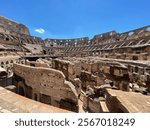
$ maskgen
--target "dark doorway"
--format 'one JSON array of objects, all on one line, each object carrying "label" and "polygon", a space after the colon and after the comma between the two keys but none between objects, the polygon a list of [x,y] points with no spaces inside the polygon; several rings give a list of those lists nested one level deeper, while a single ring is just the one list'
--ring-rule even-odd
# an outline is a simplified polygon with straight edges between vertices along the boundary
[{"label": "dark doorway", "polygon": [[23,96],[25,96],[25,92],[23,88],[24,87],[19,87],[18,93]]},{"label": "dark doorway", "polygon": [[35,92],[34,96],[34,100],[37,101],[37,94]]}]

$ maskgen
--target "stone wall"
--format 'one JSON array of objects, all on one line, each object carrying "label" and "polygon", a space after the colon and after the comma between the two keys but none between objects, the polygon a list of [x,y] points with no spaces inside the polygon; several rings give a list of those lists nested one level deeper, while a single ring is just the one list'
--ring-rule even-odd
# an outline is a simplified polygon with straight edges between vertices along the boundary
[{"label": "stone wall", "polygon": [[[149,52],[150,34],[150,26],[146,26],[138,29],[133,30],[123,33],[118,33],[114,31],[97,35],[95,35],[90,41],[88,38],[74,39],[71,40],[67,39],[62,40],[56,39],[46,39],[45,41],[46,50],[47,50],[54,55],[55,53],[58,54],[58,51],[55,50],[60,50],[59,53],[64,56],[69,56],[74,57],[74,56],[78,57],[89,56],[98,56],[106,58],[124,59],[133,60],[148,60],[150,56]],[[46,49],[47,47],[50,49]]]},{"label": "stone wall", "polygon": [[110,89],[106,89],[106,102],[107,106],[110,111],[110,112],[119,113],[129,113],[127,112],[134,113],[148,112],[150,111],[149,106],[148,104],[150,99],[149,96],[144,95],[140,93],[126,92],[124,90],[124,92],[117,90]]},{"label": "stone wall", "polygon": [[5,86],[12,85],[13,81],[13,63],[22,63],[25,61],[21,59],[20,56],[19,56],[12,52],[0,52],[0,68],[4,69],[7,73],[8,74],[4,77],[3,78],[3,73],[0,74],[0,86],[7,87]]},{"label": "stone wall", "polygon": [[20,23],[18,23],[7,18],[0,16],[0,32],[10,34],[11,34],[15,33],[13,34],[18,33],[23,34],[30,35],[29,30],[26,26]]},{"label": "stone wall", "polygon": [[99,100],[98,101],[94,100],[89,97],[84,95],[83,102],[83,108],[89,112],[96,113],[102,112],[102,111]]},{"label": "stone wall", "polygon": [[68,109],[72,111],[78,111],[78,100],[77,93],[75,89],[75,86],[70,82],[65,80],[65,77],[63,73],[57,70],[51,69],[50,68],[36,67],[27,66],[27,65],[14,64],[15,82],[16,87],[17,85],[18,93],[19,93],[35,100],[36,100],[49,104],[62,108]]},{"label": "stone wall", "polygon": [[53,106],[38,102],[33,100],[17,94],[13,92],[9,91],[9,90],[2,87],[0,87],[0,113],[71,113],[71,111],[69,111],[59,108]]},{"label": "stone wall", "polygon": [[[67,76],[65,77],[74,77],[72,78],[66,78],[72,82],[75,81],[72,79],[76,78],[80,78],[81,82],[82,89],[86,90],[87,86],[88,87],[94,88],[94,86],[100,86],[105,84],[105,80],[110,80],[112,83],[112,87],[114,86],[121,90],[126,91],[134,91],[145,92],[149,92],[149,81],[148,79],[150,74],[149,70],[150,66],[148,60],[147,62],[127,61],[123,60],[111,59],[95,57],[96,58],[91,57],[88,57],[84,58],[65,58],[63,62],[63,60],[55,60],[53,61],[57,63],[57,67],[54,68],[60,70]],[[70,69],[71,71],[69,72],[69,69],[68,65],[70,65]],[[73,73],[69,73],[72,72],[75,72]],[[69,60],[68,61],[68,62],[65,61]],[[75,64],[77,63],[78,65]]]},{"label": "stone wall", "polygon": [[40,67],[49,68],[50,67],[49,64],[42,62],[42,63],[38,61],[30,61],[26,60],[25,64],[31,66],[36,67]]},{"label": "stone wall", "polygon": [[22,34],[16,35],[1,33],[0,34],[0,51],[4,51],[11,52],[13,51],[18,52],[19,55],[30,55],[28,54],[33,55],[31,54],[36,55],[43,55],[44,53],[43,46],[42,48],[43,40],[41,38],[35,37],[34,37],[27,35]]},{"label": "stone wall", "polygon": [[[78,99],[83,96],[83,106],[90,112],[102,112],[108,109],[103,109],[107,106],[110,112],[131,112],[124,108],[129,105],[120,103],[123,99],[120,99],[111,92],[104,91],[105,88],[108,87],[119,92],[119,97],[123,93],[127,96],[126,92],[130,93],[132,98],[132,93],[141,93],[136,96],[140,96],[144,100],[145,96],[150,94],[150,61],[149,63],[150,55],[150,26],[148,26],[133,30],[124,33],[120,33],[113,31],[96,35],[91,40],[87,37],[72,39],[53,39],[49,38],[44,40],[38,37],[29,36],[28,28],[23,25],[0,16],[0,65],[9,75],[3,79],[3,70],[0,76],[0,85],[6,86],[13,83],[13,82],[10,82],[10,77],[13,77],[13,71],[14,69],[14,84],[16,85],[18,93],[29,98],[48,104],[73,111],[78,111]],[[54,60],[47,57],[58,58]],[[27,61],[26,59],[34,60],[32,61]],[[88,95],[82,93],[92,94],[87,96]],[[21,63],[23,64],[16,64]]]}]

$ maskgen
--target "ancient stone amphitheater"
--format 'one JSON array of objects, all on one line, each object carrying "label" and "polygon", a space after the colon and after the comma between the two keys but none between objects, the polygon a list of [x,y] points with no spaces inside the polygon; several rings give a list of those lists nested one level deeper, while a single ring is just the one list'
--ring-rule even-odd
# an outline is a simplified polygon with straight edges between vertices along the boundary
[{"label": "ancient stone amphitheater", "polygon": [[96,35],[91,39],[87,37],[71,39],[50,39],[50,38],[43,40],[38,37],[31,36],[28,29],[25,25],[16,22],[1,16],[0,17],[0,93],[0,112],[4,113],[13,112],[71,112],[94,112],[98,113],[109,112],[122,112],[126,113],[131,112],[150,112],[150,35],[150,26],[148,26],[122,33],[118,33],[114,31]]}]

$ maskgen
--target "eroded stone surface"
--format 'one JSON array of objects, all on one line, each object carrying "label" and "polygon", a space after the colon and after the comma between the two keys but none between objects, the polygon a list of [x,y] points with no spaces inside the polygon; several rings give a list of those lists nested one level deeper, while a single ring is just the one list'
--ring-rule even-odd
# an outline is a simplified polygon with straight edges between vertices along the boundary
[{"label": "eroded stone surface", "polygon": [[[150,86],[150,30],[150,26],[147,26],[123,33],[119,33],[114,31],[96,35],[91,39],[87,37],[71,39],[53,39],[49,38],[44,40],[38,37],[31,36],[28,31],[28,28],[23,25],[3,17],[0,17],[2,22],[0,28],[0,64],[1,68],[0,77],[0,85],[12,91],[24,96],[40,102],[58,107],[77,112],[149,112]],[[0,112],[32,112],[37,111],[38,113],[38,107],[34,105],[34,101],[29,104],[24,105],[24,102],[29,103],[29,99],[27,102],[25,98],[19,97],[22,99],[19,103],[15,101],[19,99],[16,95],[11,99],[11,92],[4,90],[0,91]],[[44,112],[48,110],[42,103],[39,112]],[[10,100],[7,107],[7,102],[4,100],[3,95],[7,96]],[[7,30],[8,23],[12,24],[10,30]],[[24,106],[22,109],[18,109],[18,105]],[[34,107],[34,111],[33,111],[32,104]],[[51,113],[54,110],[50,110]]]},{"label": "eroded stone surface", "polygon": [[72,112],[70,111],[69,111],[62,109],[49,105],[44,104],[33,100],[19,95],[5,89],[1,87],[0,88],[0,113],[15,113],[13,112],[18,113],[51,113],[55,112],[59,113],[66,112]]},{"label": "eroded stone surface", "polygon": [[[71,82],[67,81],[65,81],[65,77],[63,73],[60,71],[49,68],[39,67],[33,67],[25,65],[14,64],[14,72],[16,76],[15,83],[15,84],[17,87],[17,91],[24,96],[26,96],[35,100],[43,102],[49,104],[59,107],[64,108],[74,111],[78,111],[78,100],[77,93],[75,89],[75,87]],[[20,78],[20,80],[17,79]]]}]

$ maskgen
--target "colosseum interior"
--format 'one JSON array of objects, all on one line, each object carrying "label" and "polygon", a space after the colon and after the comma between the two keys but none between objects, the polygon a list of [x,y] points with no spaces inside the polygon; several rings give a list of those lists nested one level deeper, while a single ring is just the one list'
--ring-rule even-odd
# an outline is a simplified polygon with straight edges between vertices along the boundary
[{"label": "colosseum interior", "polygon": [[147,26],[126,32],[120,33],[113,31],[96,35],[91,39],[86,37],[71,39],[53,39],[49,38],[44,40],[39,37],[31,36],[28,28],[24,25],[4,17],[0,16],[0,91],[0,113],[18,113],[23,112],[27,113],[44,112],[65,113],[63,112],[84,113],[125,113],[150,112],[150,35],[150,26]]}]

